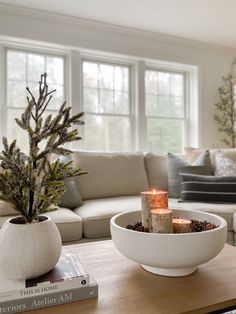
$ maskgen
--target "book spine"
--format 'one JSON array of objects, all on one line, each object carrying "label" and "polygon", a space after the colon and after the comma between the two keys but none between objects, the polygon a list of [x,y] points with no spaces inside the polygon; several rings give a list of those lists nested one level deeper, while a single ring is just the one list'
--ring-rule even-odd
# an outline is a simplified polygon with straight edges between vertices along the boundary
[{"label": "book spine", "polygon": [[14,300],[0,303],[0,313],[5,313],[9,314],[14,313],[18,313],[24,311],[33,310],[46,307],[54,306],[86,299],[93,298],[98,296],[98,284],[94,284],[85,287],[74,289],[66,290],[68,291],[57,292],[46,295],[31,297],[19,300]]},{"label": "book spine", "polygon": [[86,275],[79,277],[81,278],[76,278],[64,281],[64,282],[41,284],[37,286],[18,290],[2,292],[0,295],[0,302],[4,302],[14,300],[23,299],[29,297],[36,297],[42,295],[46,295],[56,292],[54,293],[72,289],[84,287],[89,285],[89,276],[87,273]]}]

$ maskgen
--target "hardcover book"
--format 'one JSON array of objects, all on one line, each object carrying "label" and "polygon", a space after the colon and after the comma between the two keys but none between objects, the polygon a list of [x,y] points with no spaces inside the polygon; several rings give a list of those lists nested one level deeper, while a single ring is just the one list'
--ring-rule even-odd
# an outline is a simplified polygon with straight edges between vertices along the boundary
[{"label": "hardcover book", "polygon": [[0,303],[0,313],[5,313],[9,314],[22,312],[30,310],[33,310],[46,307],[58,305],[71,302],[92,298],[97,297],[98,295],[98,285],[96,281],[92,278],[90,284],[86,286],[80,287],[73,289],[67,289],[63,291],[59,291],[51,292],[50,294],[38,295],[33,296],[25,298],[3,302]]},{"label": "hardcover book", "polygon": [[0,287],[0,302],[15,300],[21,299],[29,297],[34,297],[63,291],[64,292],[67,290],[75,289],[89,285],[89,275],[84,268],[79,259],[76,253],[77,252],[64,250],[62,253],[60,258],[54,269],[40,277],[32,279],[24,280],[13,280],[6,278],[4,278],[4,274],[1,274]]}]

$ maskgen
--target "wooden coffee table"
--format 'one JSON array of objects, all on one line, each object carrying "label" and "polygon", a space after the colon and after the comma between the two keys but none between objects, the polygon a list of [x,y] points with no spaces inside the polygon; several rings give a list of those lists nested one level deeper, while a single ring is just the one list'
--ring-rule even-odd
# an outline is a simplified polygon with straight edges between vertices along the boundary
[{"label": "wooden coffee table", "polygon": [[[99,297],[91,299],[45,308],[26,312],[34,314],[50,313],[57,314],[75,314],[79,313],[88,314],[92,313],[107,314],[153,314],[166,313],[170,314],[185,313],[206,313],[236,305],[236,248],[227,244],[222,252],[213,260],[198,267],[198,271],[189,276],[176,278],[164,277],[158,276],[147,272],[139,265],[122,256],[113,245],[112,241],[108,240],[109,241],[95,242],[64,247],[64,249],[73,249],[78,251],[84,264],[88,267],[93,274],[99,285]],[[191,254],[191,247],[188,253]]]}]

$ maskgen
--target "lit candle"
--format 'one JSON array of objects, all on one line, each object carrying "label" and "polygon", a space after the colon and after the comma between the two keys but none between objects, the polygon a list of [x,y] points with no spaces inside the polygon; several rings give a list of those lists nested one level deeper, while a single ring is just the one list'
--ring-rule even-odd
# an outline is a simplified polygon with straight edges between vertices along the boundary
[{"label": "lit candle", "polygon": [[173,232],[176,233],[186,233],[191,231],[191,221],[186,219],[176,218],[174,218],[173,221]]},{"label": "lit candle", "polygon": [[157,189],[158,190],[155,189],[150,191],[141,192],[142,212],[142,225],[146,228],[150,229],[151,227],[151,223],[150,210],[154,208],[168,208],[168,193],[165,191]]},{"label": "lit candle", "polygon": [[173,233],[172,214],[172,210],[171,210],[167,208],[156,208],[150,210],[151,216],[151,232],[160,233]]}]

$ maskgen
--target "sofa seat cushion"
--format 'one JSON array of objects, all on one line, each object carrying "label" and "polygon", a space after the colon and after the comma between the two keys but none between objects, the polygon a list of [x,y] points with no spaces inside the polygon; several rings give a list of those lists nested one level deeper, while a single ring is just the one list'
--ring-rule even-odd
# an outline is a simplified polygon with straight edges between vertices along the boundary
[{"label": "sofa seat cushion", "polygon": [[[75,241],[80,240],[82,236],[82,219],[75,213],[69,209],[65,208],[57,208],[59,209],[49,212],[45,213],[46,215],[51,217],[55,222],[59,230],[62,240],[62,242]],[[1,228],[3,224],[7,219],[15,217],[13,216],[0,216],[0,226]]]},{"label": "sofa seat cushion", "polygon": [[75,213],[69,209],[65,208],[58,208],[60,209],[51,212],[47,212],[46,215],[51,217],[55,222],[59,230],[62,240],[62,242],[75,241],[81,239],[82,235],[82,219]]},{"label": "sofa seat cushion", "polygon": [[140,196],[125,196],[123,197],[117,197],[100,199],[84,201],[84,204],[78,208],[74,210],[83,220],[83,233],[86,238],[96,238],[101,237],[110,236],[110,218],[116,214],[126,211],[141,209],[141,203]]},{"label": "sofa seat cushion", "polygon": [[173,198],[169,198],[169,207],[172,209],[177,209],[194,210],[203,211],[218,215],[222,217],[227,221],[228,229],[229,230],[234,230],[233,227],[233,216],[236,211],[236,203],[234,204],[214,203],[194,202],[179,202],[179,199]]},{"label": "sofa seat cushion", "polygon": [[83,200],[88,200],[100,198],[123,196],[132,195],[136,195],[148,189],[148,181],[145,169],[144,160],[144,155],[140,153],[103,153],[81,152],[74,152],[72,156],[75,167],[79,167],[89,172],[87,175],[75,177],[78,188]]}]

